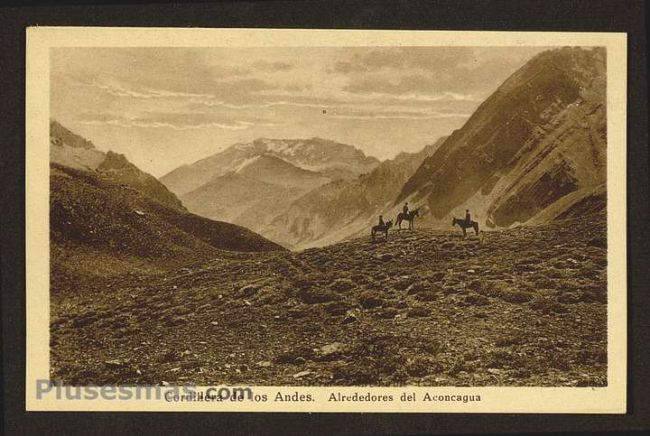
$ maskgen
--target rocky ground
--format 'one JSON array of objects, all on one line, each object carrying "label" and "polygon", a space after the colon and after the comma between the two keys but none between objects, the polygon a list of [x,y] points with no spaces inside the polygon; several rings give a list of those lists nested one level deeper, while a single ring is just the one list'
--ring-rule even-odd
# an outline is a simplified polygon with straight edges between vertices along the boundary
[{"label": "rocky ground", "polygon": [[371,242],[369,237],[302,252],[228,253],[205,264],[188,266],[171,273],[116,280],[99,291],[86,283],[51,296],[51,369],[53,379],[73,384],[142,383],[248,384],[259,385],[403,385],[448,386],[603,386],[607,384],[606,323],[606,229],[603,215],[549,225],[485,232],[462,239],[459,232],[421,229],[391,233],[387,241]]}]

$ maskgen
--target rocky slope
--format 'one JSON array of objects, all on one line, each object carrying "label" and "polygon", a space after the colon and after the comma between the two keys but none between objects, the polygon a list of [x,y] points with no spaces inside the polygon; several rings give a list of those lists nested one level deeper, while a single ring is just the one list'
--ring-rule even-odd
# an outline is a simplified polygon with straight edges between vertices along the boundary
[{"label": "rocky slope", "polygon": [[92,283],[92,287],[100,289],[115,277],[145,277],[184,265],[228,255],[227,251],[257,251],[284,250],[282,247],[241,226],[210,220],[187,212],[178,199],[152,176],[141,171],[123,156],[112,152],[104,153],[96,149],[92,143],[73,133],[56,122],[51,122],[50,204],[51,282],[53,292],[77,292],[82,283]]},{"label": "rocky slope", "polygon": [[190,210],[199,215],[242,225],[258,232],[262,230],[274,216],[282,212],[289,202],[299,196],[306,191],[299,188],[293,188],[264,182],[252,177],[244,176],[234,172],[232,172],[214,179],[191,192],[183,196],[183,200]]},{"label": "rocky slope", "polygon": [[452,215],[462,215],[468,207],[483,224],[503,227],[526,222],[564,198],[559,205],[569,209],[574,206],[565,197],[570,194],[595,188],[606,181],[606,102],[605,51],[601,48],[564,48],[540,53],[503,83],[477,110],[462,128],[454,132],[435,154],[425,160],[422,165],[405,184],[397,199],[397,204],[407,199],[422,205],[430,220],[446,223]]},{"label": "rocky slope", "polygon": [[240,226],[214,221],[166,206],[137,190],[98,174],[52,164],[50,204],[51,280],[52,292],[75,292],[92,282],[92,287],[100,289],[115,276],[144,277],[184,265],[224,256],[224,250],[235,251],[258,251],[283,250],[283,248]]},{"label": "rocky slope", "polygon": [[392,208],[392,203],[399,193],[403,185],[416,170],[425,158],[432,155],[447,138],[443,137],[432,144],[427,145],[419,153],[401,153],[393,159],[385,161],[370,172],[352,180],[338,180],[322,186],[306,194],[292,203],[283,213],[276,217],[268,227],[259,231],[288,247],[301,248],[325,245],[343,240],[359,232],[367,232],[371,226],[375,224],[380,214],[384,214],[386,220],[395,218],[395,212]]},{"label": "rocky slope", "polygon": [[290,140],[261,138],[252,142],[235,144],[216,154],[198,161],[190,165],[184,165],[172,171],[161,178],[162,182],[182,198],[186,194],[200,187],[215,178],[239,169],[260,156],[269,156],[277,158],[299,168],[317,173],[331,180],[353,178],[361,174],[368,172],[380,163],[374,158],[365,156],[364,153],[352,146],[320,138]]},{"label": "rocky slope", "polygon": [[143,278],[115,279],[106,283],[111,292],[85,292],[92,282],[80,282],[77,293],[53,295],[51,317],[51,379],[66,384],[152,384],[169,383],[271,385],[570,386],[607,386],[607,260],[605,215],[601,212],[585,213],[547,225],[484,232],[480,237],[460,238],[459,231],[416,230],[390,233],[388,240],[372,243],[368,237],[299,252],[235,253],[187,268]]},{"label": "rocky slope", "polygon": [[50,162],[67,167],[97,173],[116,182],[125,184],[139,191],[166,206],[186,212],[185,208],[179,199],[154,177],[142,171],[126,159],[123,155],[109,151],[105,153],[96,149],[93,143],[67,129],[56,121],[50,121]]}]

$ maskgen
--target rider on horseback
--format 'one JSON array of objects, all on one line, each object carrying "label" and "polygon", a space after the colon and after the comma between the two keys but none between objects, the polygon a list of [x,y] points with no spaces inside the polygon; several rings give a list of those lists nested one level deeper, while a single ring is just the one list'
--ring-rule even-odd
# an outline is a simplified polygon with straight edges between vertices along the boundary
[{"label": "rider on horseback", "polygon": [[384,221],[383,220],[383,216],[381,215],[379,215],[379,221],[378,225],[383,228],[385,225]]},{"label": "rider on horseback", "polygon": [[465,222],[466,225],[469,226],[471,225],[471,218],[469,209],[466,209]]},{"label": "rider on horseback", "polygon": [[403,207],[403,212],[405,216],[407,216],[409,211],[408,202],[405,202],[404,206]]}]

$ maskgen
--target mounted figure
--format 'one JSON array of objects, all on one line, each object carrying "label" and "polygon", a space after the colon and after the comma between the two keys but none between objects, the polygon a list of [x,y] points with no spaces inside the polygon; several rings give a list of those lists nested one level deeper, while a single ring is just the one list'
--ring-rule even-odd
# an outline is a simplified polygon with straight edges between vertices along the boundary
[{"label": "mounted figure", "polygon": [[385,222],[383,221],[383,217],[384,216],[380,215],[378,224],[372,227],[371,231],[371,235],[373,242],[375,239],[375,234],[379,232],[384,233],[385,235],[385,239],[387,239],[389,230],[392,226],[393,225],[392,220],[387,221],[389,222]]},{"label": "mounted figure", "polygon": [[464,219],[459,219],[454,217],[452,223],[452,227],[456,225],[460,227],[463,232],[463,237],[467,237],[466,228],[473,228],[477,236],[479,233],[479,225],[477,221],[472,221],[469,209],[467,209],[466,214]]},{"label": "mounted figure", "polygon": [[419,208],[414,209],[413,211],[409,211],[408,203],[406,202],[403,207],[403,212],[399,213],[396,220],[400,231],[401,229],[401,224],[404,220],[408,221],[409,225],[409,230],[414,230],[414,218],[419,216]]}]

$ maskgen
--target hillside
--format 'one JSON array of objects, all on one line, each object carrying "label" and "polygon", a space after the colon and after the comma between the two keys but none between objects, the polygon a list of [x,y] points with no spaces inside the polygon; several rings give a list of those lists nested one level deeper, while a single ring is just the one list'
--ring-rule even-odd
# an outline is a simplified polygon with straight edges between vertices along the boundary
[{"label": "hillside", "polygon": [[215,177],[198,188],[181,196],[183,201],[192,212],[205,217],[239,224],[258,232],[266,228],[272,219],[287,208],[295,199],[329,181],[329,179],[315,172],[302,169],[274,156],[262,155],[246,161],[234,171]]},{"label": "hillside", "polygon": [[306,170],[291,164],[284,160],[271,155],[261,155],[253,159],[236,170],[237,174],[247,177],[254,178],[260,181],[271,184],[291,188],[297,188],[303,192],[307,192],[331,180],[317,172]]},{"label": "hillside", "polygon": [[[571,193],[604,184],[606,173],[605,49],[563,48],[544,52],[536,56],[510,77],[479,107],[462,128],[454,132],[438,151],[425,160],[422,165],[405,184],[395,204],[408,199],[423,206],[431,221],[445,223],[454,215],[461,216],[467,207],[484,225],[504,227],[526,222]],[[572,202],[563,201],[564,208],[572,208]]]},{"label": "hillside", "polygon": [[161,178],[162,182],[182,198],[183,195],[200,187],[214,178],[239,169],[252,160],[261,156],[269,156],[278,158],[294,166],[316,173],[331,180],[342,178],[352,178],[369,171],[379,163],[375,158],[369,157],[355,147],[320,138],[290,140],[261,138],[252,142],[235,144],[220,152],[189,165],[184,165],[172,171]]},{"label": "hillside", "polygon": [[116,182],[125,184],[134,188],[162,204],[175,209],[186,212],[185,208],[179,199],[154,177],[142,171],[127,160],[125,156],[111,151],[105,153],[96,149],[93,143],[67,129],[55,120],[50,122],[50,162],[66,167],[98,173]]},{"label": "hillside", "polygon": [[376,222],[380,214],[384,214],[387,220],[396,218],[390,209],[393,201],[399,193],[403,185],[416,170],[425,158],[433,154],[438,147],[446,140],[444,136],[432,144],[426,146],[419,153],[401,153],[393,159],[384,161],[369,173],[352,180],[338,180],[322,186],[306,194],[292,203],[283,213],[275,218],[269,227],[260,231],[268,237],[279,242],[288,247],[301,248],[320,246],[339,241],[361,232],[366,233]]},{"label": "hillside", "polygon": [[244,228],[226,223],[214,221],[168,207],[136,190],[102,175],[53,164],[51,169],[50,221],[52,280],[53,291],[77,289],[81,287],[98,286],[117,276],[137,276],[142,277],[194,262],[202,262],[212,258],[227,256],[222,250],[241,251],[258,251],[283,250],[283,248]]},{"label": "hillside", "polygon": [[277,185],[265,182],[253,177],[249,177],[235,172],[231,172],[216,178],[183,196],[183,200],[189,209],[199,215],[213,219],[239,224],[258,232],[275,216],[281,212],[291,200],[296,198],[305,192],[302,188]]},{"label": "hillside", "polygon": [[221,258],[142,280],[113,284],[111,292],[87,293],[82,287],[76,295],[53,295],[51,330],[51,379],[72,385],[190,383],[198,385],[229,384],[241,385],[508,386],[602,387],[607,385],[607,251],[602,241],[606,233],[605,215],[595,213],[549,225],[484,232],[481,238],[460,239],[458,231],[391,232],[388,240],[371,243],[368,236],[325,247],[294,252],[239,253],[236,258]]}]

